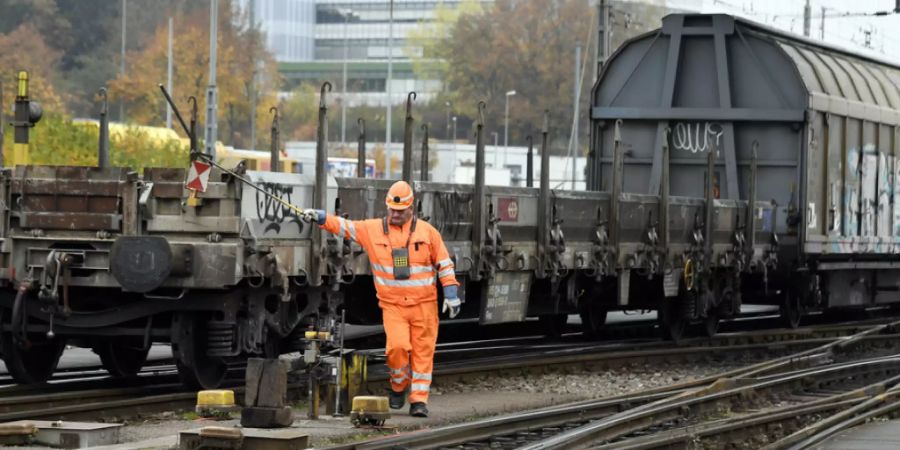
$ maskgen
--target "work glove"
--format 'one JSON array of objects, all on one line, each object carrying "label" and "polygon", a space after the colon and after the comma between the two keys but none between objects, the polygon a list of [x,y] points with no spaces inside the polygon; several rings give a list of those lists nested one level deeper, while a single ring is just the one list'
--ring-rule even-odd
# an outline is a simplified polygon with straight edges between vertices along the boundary
[{"label": "work glove", "polygon": [[461,307],[461,301],[458,297],[458,287],[455,285],[451,285],[447,286],[444,286],[443,290],[444,294],[444,300],[442,309],[442,313],[449,312],[449,318],[453,319],[460,313]]},{"label": "work glove", "polygon": [[303,218],[308,221],[315,222],[320,225],[324,225],[326,218],[326,214],[324,210],[316,209],[305,209],[303,212]]}]

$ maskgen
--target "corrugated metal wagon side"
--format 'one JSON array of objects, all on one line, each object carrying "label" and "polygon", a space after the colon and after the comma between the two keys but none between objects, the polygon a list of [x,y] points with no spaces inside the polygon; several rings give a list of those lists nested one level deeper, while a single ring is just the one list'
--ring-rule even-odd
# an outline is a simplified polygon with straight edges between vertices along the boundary
[{"label": "corrugated metal wagon side", "polygon": [[[621,177],[621,195],[644,194],[661,197],[665,187],[671,196],[713,197],[716,206],[709,218],[719,231],[707,230],[702,220],[693,226],[713,250],[699,260],[700,291],[710,290],[709,299],[690,305],[677,305],[677,314],[696,319],[724,293],[713,287],[723,281],[720,246],[739,236],[750,250],[750,265],[738,277],[740,289],[731,289],[746,302],[779,304],[789,325],[796,326],[804,308],[869,304],[891,300],[883,293],[897,290],[889,260],[896,250],[898,215],[894,215],[894,161],[898,120],[898,68],[726,15],[675,14],[665,17],[662,28],[633,39],[619,49],[603,69],[593,92],[589,188],[614,192],[617,177]],[[678,253],[687,254],[673,235],[665,251],[674,268]],[[673,227],[685,215],[669,206],[666,227]],[[739,207],[726,226],[722,201]],[[620,167],[614,165],[617,147],[622,151]],[[748,201],[755,205],[743,214],[739,211]],[[665,313],[671,303],[658,298]],[[746,230],[742,237],[726,228],[740,229]],[[756,264],[752,259],[767,254]]]}]

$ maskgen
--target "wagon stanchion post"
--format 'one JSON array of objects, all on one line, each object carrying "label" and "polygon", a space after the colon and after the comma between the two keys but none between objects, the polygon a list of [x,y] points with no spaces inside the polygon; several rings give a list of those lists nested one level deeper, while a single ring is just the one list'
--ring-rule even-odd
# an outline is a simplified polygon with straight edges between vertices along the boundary
[{"label": "wagon stanchion post", "polygon": [[428,124],[423,124],[421,127],[424,133],[421,149],[421,158],[420,177],[421,181],[428,181],[429,175],[429,146],[428,148],[429,133]]},{"label": "wagon stanchion post", "polygon": [[[315,171],[315,183],[312,208],[319,210],[325,210],[327,201],[327,183],[328,175],[326,171],[327,157],[327,116],[326,93],[332,90],[332,83],[325,81],[320,88],[320,96],[317,131]],[[310,285],[315,286],[321,286],[325,266],[322,260],[323,250],[323,235],[324,231],[314,228],[312,234],[312,257],[310,261],[311,274]]]},{"label": "wagon stanchion post", "polygon": [[550,205],[549,160],[550,156],[548,140],[549,130],[549,110],[545,110],[543,115],[542,136],[541,159],[541,170],[539,184],[538,218],[538,234],[537,238],[538,260],[538,265],[536,269],[536,277],[542,279],[548,276],[546,268],[547,249],[550,231],[548,225],[548,219],[550,216]]},{"label": "wagon stanchion post", "polygon": [[662,152],[661,196],[660,198],[659,213],[660,232],[662,239],[662,255],[664,259],[661,265],[664,269],[668,262],[668,251],[670,244],[669,208],[670,202],[670,169],[669,165],[670,157],[670,151],[669,142],[671,131],[667,126],[663,131]]},{"label": "wagon stanchion post", "polygon": [[273,114],[270,136],[270,172],[281,172],[280,163],[280,144],[279,139],[280,135],[279,122],[279,113],[278,108],[273,106],[268,111]]},{"label": "wagon stanchion post", "polygon": [[474,264],[468,275],[472,281],[479,281],[483,278],[481,272],[483,259],[482,250],[484,246],[486,229],[485,202],[485,163],[484,134],[483,130],[484,124],[484,110],[487,104],[483,101],[478,102],[478,113],[475,132],[476,142],[475,183],[474,189],[473,214],[472,246],[472,256]]},{"label": "wagon stanchion post", "polygon": [[98,168],[105,168],[109,167],[109,133],[108,108],[107,89],[103,87],[99,89],[98,94],[101,100],[99,127],[98,163]]},{"label": "wagon stanchion post", "polygon": [[224,167],[215,161],[208,155],[197,150],[196,129],[197,107],[196,98],[192,96],[187,99],[192,105],[192,110],[191,123],[190,127],[185,123],[177,107],[162,85],[159,85],[162,91],[176,116],[186,133],[190,136],[191,146],[191,161],[200,160],[214,166],[243,184],[287,208],[301,217],[303,217],[303,209],[286,201],[280,197],[275,195],[268,191],[263,189],[250,180],[242,176],[234,171]]},{"label": "wagon stanchion post", "polygon": [[715,165],[718,148],[714,139],[707,157],[707,171],[705,195],[704,222],[704,230],[703,234],[704,240],[704,258],[705,260],[704,269],[709,269],[713,261],[712,248],[712,239],[713,223],[715,207],[714,205],[715,199]]},{"label": "wagon stanchion post", "polygon": [[615,251],[613,265],[617,273],[617,304],[622,305],[628,305],[630,285],[630,270],[626,268],[618,268],[618,251],[620,247],[620,233],[621,225],[619,221],[621,205],[621,197],[623,189],[624,177],[624,152],[622,148],[621,130],[623,122],[620,118],[615,121],[614,135],[612,180],[612,189],[610,201],[610,241]]},{"label": "wagon stanchion post", "polygon": [[750,173],[749,186],[749,190],[746,225],[747,229],[745,240],[746,251],[750,260],[747,262],[751,264],[756,241],[755,237],[756,229],[756,215],[757,177],[758,151],[759,143],[754,140],[752,144],[752,149]]},{"label": "wagon stanchion post", "polygon": [[529,135],[525,138],[528,143],[527,157],[526,162],[526,187],[533,188],[533,140],[531,135]]},{"label": "wagon stanchion post", "polygon": [[365,124],[365,120],[361,118],[358,118],[358,126],[359,130],[357,154],[357,178],[366,178],[366,145]]},{"label": "wagon stanchion post", "polygon": [[414,119],[412,117],[412,101],[416,99],[416,92],[409,92],[407,97],[403,149],[402,175],[402,179],[408,183],[412,183],[412,164],[413,160],[412,155],[412,139]]}]

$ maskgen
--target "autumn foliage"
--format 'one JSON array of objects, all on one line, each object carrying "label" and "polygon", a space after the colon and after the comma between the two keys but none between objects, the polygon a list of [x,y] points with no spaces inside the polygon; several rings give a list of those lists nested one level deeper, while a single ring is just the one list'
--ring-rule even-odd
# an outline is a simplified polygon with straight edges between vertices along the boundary
[{"label": "autumn foliage", "polygon": [[[274,93],[280,80],[274,60],[266,50],[257,30],[251,29],[242,18],[236,16],[230,2],[222,2],[219,12],[217,61],[218,123],[220,140],[245,148],[249,146],[250,114],[256,114],[258,142],[267,141],[270,118],[268,111],[275,103]],[[127,58],[129,70],[122,76],[110,82],[110,97],[112,101],[124,100],[128,119],[137,123],[152,125],[164,125],[166,105],[157,84],[165,84],[167,77],[167,49],[168,29],[166,23],[159,27],[148,45],[140,51],[130,53]],[[177,36],[174,46],[173,98],[181,105],[184,115],[188,113],[186,98],[193,96],[198,99],[200,124],[206,122],[205,100],[209,69],[209,12],[198,11],[193,14],[176,19]],[[253,55],[258,61],[256,90],[260,93],[255,111],[251,112],[251,89],[254,72]]]}]

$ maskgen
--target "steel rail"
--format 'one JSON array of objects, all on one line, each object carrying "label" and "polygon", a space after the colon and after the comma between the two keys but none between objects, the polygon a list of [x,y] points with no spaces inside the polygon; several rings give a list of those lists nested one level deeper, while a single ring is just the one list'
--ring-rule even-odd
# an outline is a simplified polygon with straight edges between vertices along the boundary
[{"label": "steel rail", "polygon": [[900,386],[896,385],[885,392],[878,394],[859,404],[828,417],[812,425],[797,431],[763,448],[763,450],[770,450],[787,448],[794,450],[809,448],[846,429],[865,422],[869,419],[890,413],[900,408]]},{"label": "steel rail", "polygon": [[[648,413],[649,408],[663,408],[670,418],[676,417],[682,412],[680,408],[685,406],[689,408],[692,401],[699,404],[705,395],[717,395],[721,398],[730,398],[743,392],[741,386],[755,381],[757,390],[767,385],[772,387],[798,385],[815,373],[806,367],[820,365],[829,360],[835,352],[860,343],[877,341],[882,339],[896,341],[897,335],[876,335],[895,330],[898,321],[879,326],[863,327],[858,333],[833,339],[816,339],[770,343],[772,348],[787,348],[800,344],[815,345],[812,348],[701,379],[646,391],[644,395],[663,395],[660,399],[599,420],[592,423],[607,423],[614,418],[621,419],[631,414],[632,425],[641,420],[655,422],[666,418],[659,414],[654,419],[652,410]],[[531,428],[517,425],[518,414],[421,432],[414,432],[403,436],[335,447],[335,449],[379,449],[401,444],[407,448],[429,448],[428,444],[419,446],[419,442],[436,442],[431,433],[439,433],[441,446],[473,441],[472,437],[486,435],[481,424],[499,424],[498,429],[502,434],[529,433]],[[900,370],[900,358],[876,359],[863,363],[853,363],[831,366],[829,370],[818,369],[821,382],[841,380],[843,371],[855,371],[869,375]],[[585,406],[584,402],[557,407],[552,410],[573,414]],[[562,433],[568,437],[558,439],[559,448],[572,448],[571,431]],[[434,372],[438,380],[451,371],[438,369]],[[786,371],[794,371],[794,378],[773,376]],[[561,422],[550,418],[545,422],[551,427]],[[764,378],[764,381],[739,379],[753,376]],[[733,380],[715,382],[724,376]],[[557,357],[556,362],[562,363],[564,358]],[[532,423],[531,429],[541,425]],[[733,346],[730,351],[738,353]],[[550,361],[542,360],[545,365]],[[524,362],[520,356],[519,363]]]},{"label": "steel rail", "polygon": [[[721,441],[723,437],[740,433],[745,436],[757,436],[751,430],[759,428],[775,423],[794,421],[803,416],[820,415],[824,413],[845,411],[866,404],[874,398],[882,397],[884,393],[900,382],[900,375],[843,393],[800,404],[767,409],[746,415],[682,427],[647,436],[642,436],[593,447],[592,450],[629,449],[627,450],[650,449],[673,446],[680,444],[696,443],[698,439],[715,438]],[[776,445],[771,448],[784,448],[784,445]]]},{"label": "steel rail", "polygon": [[706,388],[680,394],[568,430],[549,438],[520,448],[523,450],[577,449],[586,448],[598,443],[608,442],[654,425],[680,418],[699,408],[709,408],[714,404],[731,401],[735,398],[768,392],[785,391],[801,386],[805,383],[823,383],[844,379],[849,376],[872,376],[878,374],[897,375],[900,371],[900,355],[887,358],[863,362],[852,362],[826,367],[814,372],[804,370],[791,374],[764,381],[758,381],[751,379],[724,379]]}]

